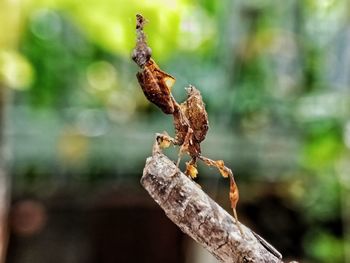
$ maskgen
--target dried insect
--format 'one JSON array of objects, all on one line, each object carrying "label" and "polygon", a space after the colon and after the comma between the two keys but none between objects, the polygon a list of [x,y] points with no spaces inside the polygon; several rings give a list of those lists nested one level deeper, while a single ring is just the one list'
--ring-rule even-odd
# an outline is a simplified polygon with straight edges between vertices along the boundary
[{"label": "dried insect", "polygon": [[137,20],[136,25],[137,39],[136,46],[133,52],[132,58],[135,62],[141,69],[141,71],[137,73],[137,78],[140,85],[147,99],[158,106],[164,113],[168,114],[172,114],[174,111],[174,100],[171,94],[171,89],[175,82],[175,78],[168,74],[162,71],[156,63],[151,58],[151,50],[148,46],[146,41],[146,37],[143,31],[143,28],[146,22],[146,21],[141,15],[137,14],[136,16]]},{"label": "dried insect", "polygon": [[149,60],[151,56],[152,51],[150,47],[148,47],[146,40],[146,36],[143,31],[144,26],[147,22],[142,15],[138,14],[136,16],[136,24],[137,40],[135,49],[133,51],[132,58],[138,66],[142,68]]},{"label": "dried insect", "polygon": [[231,169],[227,168],[222,160],[215,161],[201,155],[201,149],[200,144],[206,137],[209,127],[208,116],[200,91],[191,85],[186,89],[187,93],[187,99],[179,105],[171,94],[171,89],[175,82],[175,78],[161,70],[151,57],[151,49],[147,46],[146,39],[143,28],[146,21],[139,13],[136,17],[137,20],[136,25],[137,41],[132,57],[135,62],[141,69],[137,74],[138,81],[147,99],[160,108],[164,113],[173,115],[175,131],[175,138],[170,137],[166,132],[156,134],[156,141],[153,149],[153,153],[160,152],[162,148],[168,148],[171,144],[180,146],[177,164],[178,167],[182,156],[186,152],[191,158],[190,162],[186,162],[186,169],[185,173],[192,178],[196,177],[198,173],[197,168],[197,160],[203,161],[206,165],[216,167],[224,178],[229,178],[230,182],[230,192],[229,196],[234,217],[243,236],[236,212],[237,203],[239,199],[239,193]]},{"label": "dried insect", "polygon": [[137,78],[140,85],[147,99],[159,107],[164,113],[168,114],[172,114],[174,111],[174,100],[171,94],[171,89],[176,80],[173,77],[166,73],[160,70],[157,64],[150,58],[146,63],[141,71],[137,73]]}]

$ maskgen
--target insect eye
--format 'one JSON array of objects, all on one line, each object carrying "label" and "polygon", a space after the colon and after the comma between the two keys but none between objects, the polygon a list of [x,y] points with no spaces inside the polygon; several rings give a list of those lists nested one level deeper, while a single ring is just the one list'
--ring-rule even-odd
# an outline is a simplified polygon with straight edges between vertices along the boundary
[{"label": "insect eye", "polygon": [[152,54],[152,49],[149,47],[147,47],[147,54],[146,55],[149,60]]},{"label": "insect eye", "polygon": [[194,86],[190,85],[189,86],[185,88],[188,94],[188,95],[192,93],[193,91],[193,87]]},{"label": "insect eye", "polygon": [[132,53],[132,60],[136,62],[137,53],[138,52],[134,49]]}]

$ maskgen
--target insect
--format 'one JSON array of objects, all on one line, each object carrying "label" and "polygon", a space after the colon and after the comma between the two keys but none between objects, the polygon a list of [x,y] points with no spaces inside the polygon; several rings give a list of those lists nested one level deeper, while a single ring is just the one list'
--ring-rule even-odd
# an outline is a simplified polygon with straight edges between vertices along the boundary
[{"label": "insect", "polygon": [[146,98],[162,110],[166,114],[172,114],[175,131],[175,138],[173,138],[165,132],[156,134],[156,141],[153,148],[153,153],[159,152],[164,148],[168,148],[171,144],[180,146],[177,163],[178,167],[182,156],[186,153],[191,157],[190,161],[186,162],[186,169],[185,174],[193,179],[197,177],[197,160],[203,161],[206,165],[216,167],[222,176],[230,179],[230,190],[229,197],[234,217],[241,233],[243,236],[243,232],[240,226],[236,210],[237,203],[239,199],[239,192],[231,169],[227,168],[222,160],[213,160],[206,157],[201,154],[201,142],[205,140],[209,127],[208,115],[201,95],[199,90],[190,84],[186,89],[187,93],[187,99],[179,105],[172,95],[171,90],[175,82],[175,78],[161,70],[151,57],[151,49],[148,47],[143,29],[146,21],[139,13],[136,17],[136,31],[137,37],[136,42],[136,46],[133,52],[132,58],[141,69],[136,76]]}]

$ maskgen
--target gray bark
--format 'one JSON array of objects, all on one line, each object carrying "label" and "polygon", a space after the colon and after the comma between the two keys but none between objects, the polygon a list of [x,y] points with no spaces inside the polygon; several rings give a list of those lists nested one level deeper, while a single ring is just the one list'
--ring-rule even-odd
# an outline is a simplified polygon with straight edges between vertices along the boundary
[{"label": "gray bark", "polygon": [[156,153],[147,159],[142,178],[141,183],[155,201],[159,204],[166,214],[182,231],[190,236],[210,252],[219,260],[226,263],[251,262],[282,262],[280,258],[281,256],[274,248],[244,225],[240,223],[244,235],[242,236],[233,217],[222,208],[205,193],[201,190],[199,186],[191,180],[177,168],[175,164],[164,155],[160,153]]}]

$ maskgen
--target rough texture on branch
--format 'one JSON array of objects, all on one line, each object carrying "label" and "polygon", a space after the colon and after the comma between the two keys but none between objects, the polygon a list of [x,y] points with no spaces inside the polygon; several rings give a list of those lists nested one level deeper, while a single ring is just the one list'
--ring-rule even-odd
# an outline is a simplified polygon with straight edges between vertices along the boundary
[{"label": "rough texture on branch", "polygon": [[197,242],[203,246],[219,260],[226,263],[272,262],[283,262],[277,257],[268,251],[257,238],[258,236],[248,228],[241,224],[245,236],[241,235],[237,226],[232,216],[231,216],[205,193],[191,180],[178,169],[175,164],[164,155],[160,153],[156,153],[147,159],[142,178],[141,183],[155,201],[159,204],[166,214],[182,231],[190,236]]}]

